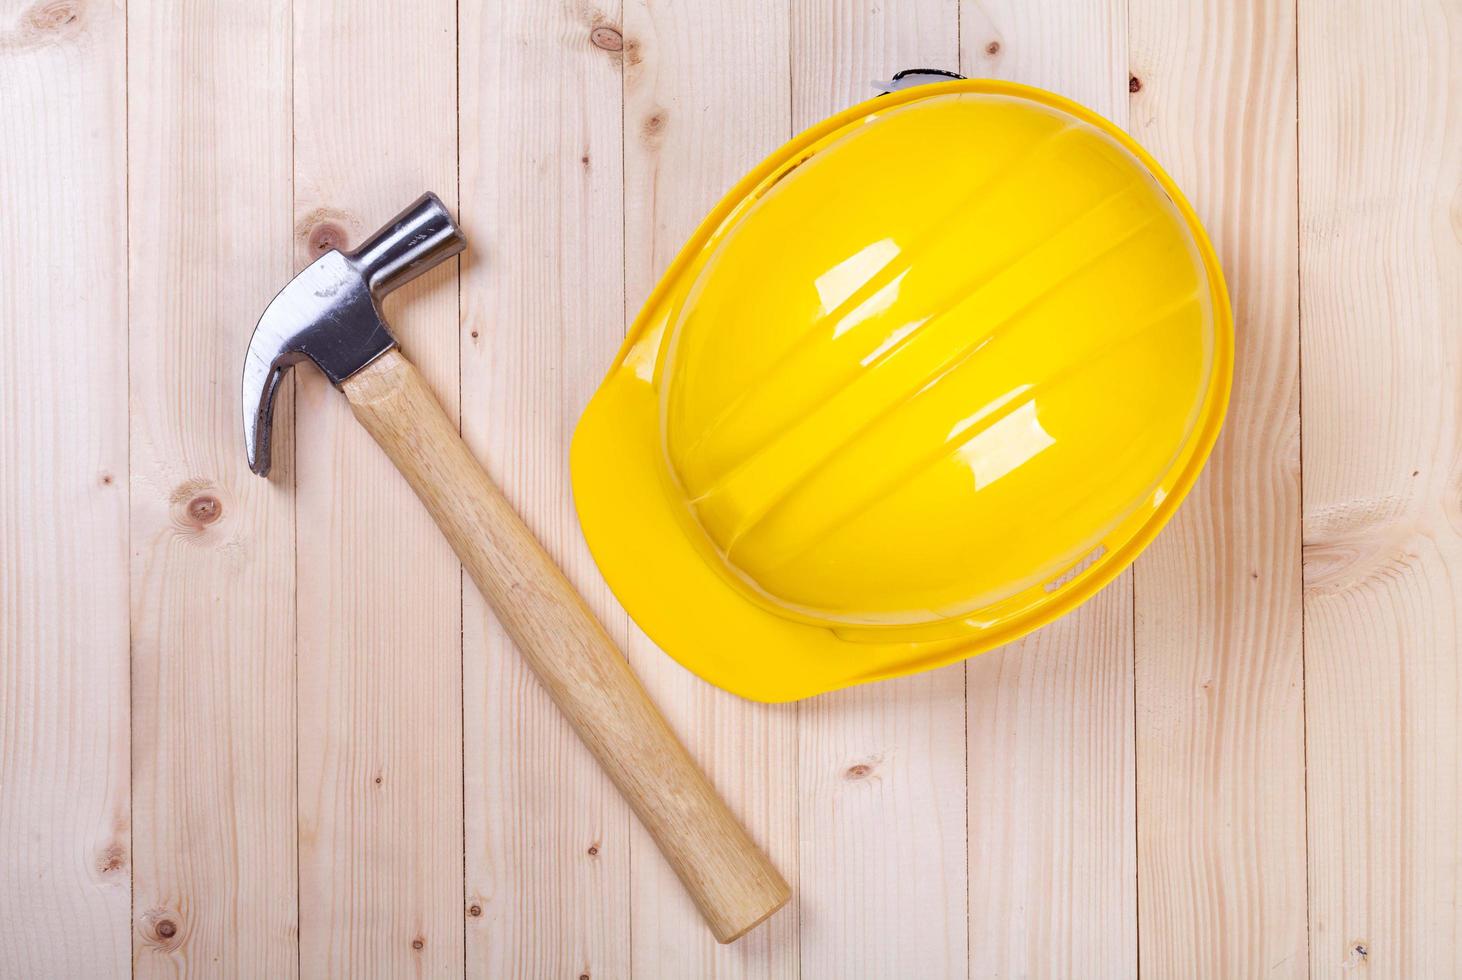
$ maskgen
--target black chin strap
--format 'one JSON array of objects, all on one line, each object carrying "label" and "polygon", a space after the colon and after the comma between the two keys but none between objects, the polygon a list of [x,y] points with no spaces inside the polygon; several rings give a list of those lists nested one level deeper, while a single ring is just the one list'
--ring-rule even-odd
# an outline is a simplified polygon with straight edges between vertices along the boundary
[{"label": "black chin strap", "polygon": [[940,69],[928,68],[915,68],[898,71],[888,82],[875,82],[874,87],[879,90],[880,95],[913,87],[918,85],[951,80],[961,80],[967,77],[957,73]]}]

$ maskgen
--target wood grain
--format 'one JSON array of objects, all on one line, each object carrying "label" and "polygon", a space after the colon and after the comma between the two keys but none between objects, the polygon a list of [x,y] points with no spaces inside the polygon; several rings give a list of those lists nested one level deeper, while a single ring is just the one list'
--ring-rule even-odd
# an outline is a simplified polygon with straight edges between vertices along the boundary
[{"label": "wood grain", "polygon": [[286,977],[296,973],[294,514],[288,391],[280,404],[279,469],[272,483],[250,473],[242,447],[238,383],[241,354],[263,306],[292,272],[290,51],[287,2],[197,9],[178,3],[134,4],[128,22],[131,305],[131,502],[132,506],[134,921],[136,976],[208,972]]},{"label": "wood grain", "polygon": [[1022,641],[1016,649],[982,655],[969,663],[970,974],[979,977],[1036,976],[1130,977],[1137,974],[1137,914],[1132,727],[1131,615],[1120,600],[1131,594],[1120,579],[1105,590],[1116,595],[1086,604],[1080,611]]},{"label": "wood grain", "polygon": [[129,812],[126,187],[124,22],[120,10],[67,3],[29,5],[0,3],[0,312],[0,707],[0,977],[123,976],[129,972],[130,837]]},{"label": "wood grain", "polygon": [[[618,5],[525,4],[506,1],[463,5],[460,10],[461,224],[469,241],[461,275],[462,435],[621,647],[627,618],[601,580],[579,532],[569,490],[568,446],[576,420],[618,348],[623,332],[622,55]],[[474,977],[621,977],[630,973],[629,811],[472,587],[464,591],[464,758],[468,973]]]},{"label": "wood grain", "polygon": [[1214,0],[1185,5],[1134,0],[1129,11],[1133,85],[1129,127],[1193,200],[1218,252],[1233,298],[1237,346],[1233,393],[1224,431],[1205,473],[1172,522],[1135,565],[1140,969],[1161,976],[1301,976],[1307,972],[1299,496],[1295,28],[1290,0],[1235,5]]},{"label": "wood grain", "polygon": [[[915,976],[930,978],[966,975],[966,957],[964,669],[960,664],[935,672],[832,693],[804,703],[799,719],[798,812],[802,890],[801,970],[808,977]],[[958,4],[949,0],[929,0],[871,8],[820,0],[793,5],[791,50],[792,126],[798,131],[875,94],[872,83],[908,66],[958,67]]]},{"label": "wood grain", "polygon": [[[1041,976],[1131,977],[1137,973],[1136,827],[1133,732],[1132,576],[1130,570],[1069,616],[1019,642],[968,662],[969,851],[969,939],[972,977]],[[1122,126],[1128,121],[1126,0],[1007,2],[964,3],[961,22],[962,62],[966,74],[1005,78],[1046,88],[1081,102]]]},{"label": "wood grain", "polygon": [[[1462,44],[1462,10],[1455,2],[1299,4],[1300,199],[1303,365],[1305,619],[1309,777],[1310,970],[1315,977],[1351,970],[1384,977],[1450,976],[1462,971],[1462,726],[1462,213]],[[1363,64],[1363,84],[1352,75]]]},{"label": "wood grain", "polygon": [[[789,8],[772,0],[738,0],[694,6],[660,0],[626,0],[624,14],[625,316],[632,317],[685,239],[725,190],[789,135]],[[662,653],[634,628],[627,648],[632,663],[674,728],[794,888],[794,904],[737,945],[721,949],[697,929],[696,914],[639,828],[631,836],[632,969],[640,977],[792,977],[798,974],[797,858],[797,705],[755,705],[708,686]]]},{"label": "wood grain", "polygon": [[[315,371],[305,369],[297,389],[297,440],[301,973],[312,976],[461,974],[464,955],[461,698],[461,577],[458,562],[405,482],[352,418],[344,401]],[[300,265],[321,248],[360,240],[427,189],[456,207],[456,4],[450,0],[358,4],[342,2],[294,4],[295,212]],[[456,266],[451,261],[389,297],[385,316],[451,415],[456,415],[458,383]]]}]

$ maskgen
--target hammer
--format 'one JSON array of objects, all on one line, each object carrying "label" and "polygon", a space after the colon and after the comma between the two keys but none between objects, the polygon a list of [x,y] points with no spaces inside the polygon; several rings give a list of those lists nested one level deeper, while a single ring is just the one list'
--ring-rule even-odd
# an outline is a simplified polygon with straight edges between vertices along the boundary
[{"label": "hammer", "polygon": [[724,803],[657,710],[615,643],[463,442],[415,366],[402,354],[382,315],[379,303],[386,294],[464,250],[466,241],[441,200],[427,192],[353,252],[329,251],[301,272],[275,296],[259,320],[249,344],[242,379],[243,426],[250,469],[262,477],[269,473],[273,404],[283,376],[292,365],[308,358],[344,394],[356,418],[388,455],[430,513],[530,667],[651,834],[721,944],[732,942],[774,913],[790,896],[789,886]]}]

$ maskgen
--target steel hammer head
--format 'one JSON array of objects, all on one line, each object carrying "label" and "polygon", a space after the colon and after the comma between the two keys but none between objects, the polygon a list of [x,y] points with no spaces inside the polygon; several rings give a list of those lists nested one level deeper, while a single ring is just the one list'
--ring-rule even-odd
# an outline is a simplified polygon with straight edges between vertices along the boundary
[{"label": "steel hammer head", "polygon": [[426,193],[359,247],[351,252],[329,251],[303,270],[275,296],[260,318],[249,343],[242,378],[242,412],[246,450],[251,470],[262,477],[269,472],[272,413],[277,390],[287,369],[306,357],[336,386],[396,345],[378,306],[383,296],[464,249],[466,242],[445,206],[433,193]]}]

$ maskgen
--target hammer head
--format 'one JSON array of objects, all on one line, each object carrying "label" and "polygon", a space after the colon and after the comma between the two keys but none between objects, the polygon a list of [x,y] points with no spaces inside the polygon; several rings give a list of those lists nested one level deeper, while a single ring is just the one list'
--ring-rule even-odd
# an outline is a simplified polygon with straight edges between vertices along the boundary
[{"label": "hammer head", "polygon": [[329,251],[304,270],[279,292],[261,316],[249,343],[242,379],[242,412],[246,450],[251,470],[262,477],[269,472],[273,404],[285,372],[295,363],[308,357],[336,386],[396,345],[378,306],[383,296],[464,249],[466,242],[445,206],[433,193],[426,193],[353,252]]}]

